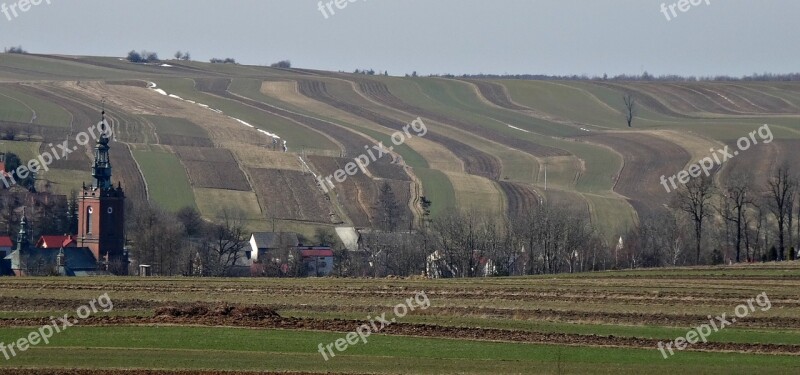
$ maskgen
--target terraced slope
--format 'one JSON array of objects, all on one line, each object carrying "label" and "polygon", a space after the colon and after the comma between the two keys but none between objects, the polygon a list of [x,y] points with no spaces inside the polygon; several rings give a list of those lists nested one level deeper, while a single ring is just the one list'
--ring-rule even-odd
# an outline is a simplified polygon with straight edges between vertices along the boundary
[{"label": "terraced slope", "polygon": [[[432,199],[434,217],[456,208],[475,207],[513,217],[543,202],[584,210],[611,240],[645,214],[663,209],[670,197],[659,183],[660,175],[671,176],[706,154],[706,149],[724,147],[762,124],[770,124],[776,139],[723,165],[716,179],[723,182],[736,171],[749,170],[755,183],[763,183],[781,162],[798,163],[795,149],[800,138],[800,84],[788,82],[688,82],[526,81],[382,77],[293,69],[171,61],[169,66],[132,64],[112,58],[29,55],[1,55],[0,60],[0,132],[8,138],[6,148],[24,153],[36,146],[41,152],[70,138],[98,120],[100,104],[103,99],[117,137],[111,151],[116,176],[134,200],[148,200],[161,177],[144,171],[134,155],[155,152],[177,160],[188,182],[181,193],[185,196],[222,198],[241,208],[257,228],[278,219],[312,233],[316,227],[343,224],[369,227],[376,225],[375,202],[380,185],[390,183],[401,201],[405,223],[418,223],[420,195]],[[324,192],[314,176],[328,176],[378,142],[391,143],[390,136],[418,117],[426,123],[428,132],[394,148],[393,152],[369,165],[367,174],[354,176],[332,192]],[[54,163],[40,178],[64,194],[88,178],[91,144]],[[640,108],[632,129],[623,120],[621,99],[624,94],[635,94]],[[198,206],[209,217],[219,212],[221,207],[203,203]],[[163,95],[151,87],[153,83],[170,95]]]}]

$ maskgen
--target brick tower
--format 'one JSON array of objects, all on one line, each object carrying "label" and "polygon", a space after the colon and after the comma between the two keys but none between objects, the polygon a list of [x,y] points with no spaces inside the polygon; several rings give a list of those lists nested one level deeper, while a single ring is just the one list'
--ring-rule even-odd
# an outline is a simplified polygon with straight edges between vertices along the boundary
[{"label": "brick tower", "polygon": [[110,270],[110,264],[117,270],[127,270],[127,256],[124,250],[125,243],[124,224],[124,209],[125,195],[120,183],[116,189],[111,182],[112,170],[109,154],[109,136],[111,132],[103,110],[101,123],[97,125],[101,134],[96,144],[92,174],[94,180],[91,186],[83,186],[82,190],[78,195],[78,232],[76,236],[79,247],[85,247],[91,250],[103,270]]}]

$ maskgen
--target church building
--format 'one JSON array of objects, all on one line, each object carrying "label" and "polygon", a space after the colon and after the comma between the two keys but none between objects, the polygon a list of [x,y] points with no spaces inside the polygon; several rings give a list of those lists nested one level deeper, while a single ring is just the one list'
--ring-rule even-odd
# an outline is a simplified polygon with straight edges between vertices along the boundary
[{"label": "church building", "polygon": [[70,276],[83,276],[109,274],[128,274],[128,257],[125,247],[125,213],[125,195],[120,183],[115,188],[112,183],[112,168],[109,156],[109,132],[104,131],[108,125],[103,111],[99,138],[95,146],[92,176],[94,180],[90,186],[84,185],[77,197],[78,211],[78,233],[70,235],[47,235],[35,242],[30,240],[28,219],[23,211],[20,227],[13,250],[4,260],[4,274],[12,274],[18,276],[55,275]]}]

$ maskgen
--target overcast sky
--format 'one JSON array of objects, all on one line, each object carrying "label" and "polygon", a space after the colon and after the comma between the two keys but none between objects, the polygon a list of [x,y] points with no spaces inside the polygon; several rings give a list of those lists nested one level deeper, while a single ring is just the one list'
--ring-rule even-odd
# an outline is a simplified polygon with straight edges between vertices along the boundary
[{"label": "overcast sky", "polygon": [[[593,75],[649,72],[653,74],[713,75],[718,74],[742,75],[757,72],[800,72],[800,27],[797,20],[800,10],[799,0],[711,0],[683,12],[676,8],[677,16],[668,21],[660,6],[665,0],[354,0],[341,10],[333,6],[335,14],[318,10],[319,0],[51,0],[40,4],[10,20],[0,12],[0,46],[23,45],[29,52],[86,55],[123,56],[132,48],[156,51],[163,58],[172,56],[176,50],[190,51],[195,60],[206,60],[212,57],[232,57],[246,64],[266,64],[289,58],[296,67],[351,71],[356,68],[371,68],[397,75],[408,73],[481,73],[586,74]],[[15,6],[19,0],[0,0],[0,5]],[[666,0],[667,7],[679,0]]]}]

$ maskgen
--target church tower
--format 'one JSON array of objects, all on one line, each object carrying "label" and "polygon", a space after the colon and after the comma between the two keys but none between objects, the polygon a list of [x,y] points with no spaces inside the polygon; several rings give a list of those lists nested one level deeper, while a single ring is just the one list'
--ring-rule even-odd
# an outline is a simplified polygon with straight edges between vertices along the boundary
[{"label": "church tower", "polygon": [[92,175],[94,180],[91,186],[84,186],[82,190],[78,195],[78,232],[76,236],[79,247],[85,247],[90,249],[103,270],[108,270],[110,265],[118,264],[123,269],[127,269],[127,261],[124,249],[125,244],[124,225],[124,206],[125,196],[120,184],[116,189],[111,182],[112,168],[109,156],[109,136],[111,132],[103,110],[101,122],[97,125],[100,134],[95,147],[94,162],[92,168]]}]

